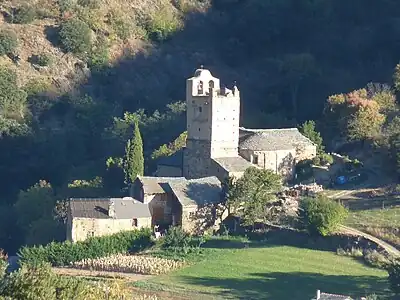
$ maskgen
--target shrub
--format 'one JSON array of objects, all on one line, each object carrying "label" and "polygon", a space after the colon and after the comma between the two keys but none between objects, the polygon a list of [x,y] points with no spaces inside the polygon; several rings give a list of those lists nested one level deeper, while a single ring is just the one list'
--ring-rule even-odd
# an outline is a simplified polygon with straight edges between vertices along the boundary
[{"label": "shrub", "polygon": [[88,64],[89,67],[97,71],[101,70],[103,67],[107,66],[107,65],[109,61],[109,50],[107,42],[105,40],[103,41],[98,43],[95,48],[92,49],[89,55]]},{"label": "shrub", "polygon": [[163,248],[186,248],[191,246],[191,242],[192,242],[191,236],[180,227],[171,227],[167,232],[164,238],[162,245]]},{"label": "shrub", "polygon": [[319,194],[314,198],[303,198],[301,201],[301,219],[303,223],[308,230],[310,234],[318,234],[324,236],[326,236],[336,231],[339,225],[346,219],[347,215],[347,210],[343,206],[321,194]]},{"label": "shrub", "polygon": [[91,47],[91,31],[88,25],[84,22],[75,18],[73,18],[66,21],[61,25],[60,36],[61,41],[65,49],[66,50],[75,54],[83,54],[90,51]]},{"label": "shrub", "polygon": [[373,267],[380,268],[386,268],[389,263],[389,261],[387,257],[381,253],[375,250],[368,250],[364,255],[364,259],[366,263]]},{"label": "shrub", "polygon": [[135,25],[133,20],[129,18],[124,18],[122,13],[118,11],[112,11],[108,16],[109,22],[112,28],[115,33],[120,39],[125,40],[129,38],[133,34],[134,28]]},{"label": "shrub", "polygon": [[179,268],[185,264],[183,262],[162,258],[143,255],[131,255],[117,254],[111,256],[94,259],[88,259],[73,263],[72,266],[76,268],[91,270],[102,271],[120,272],[144,274],[145,275],[154,275],[163,274]]},{"label": "shrub", "polygon": [[55,266],[64,266],[74,262],[86,259],[102,257],[112,254],[119,253],[125,253],[129,251],[136,252],[140,251],[152,245],[151,234],[151,230],[147,229],[142,229],[138,230],[122,232],[113,235],[98,237],[93,237],[81,242],[73,243],[68,241],[61,243],[53,242],[45,246],[22,247],[18,254],[23,264],[38,264],[44,262],[48,262]]},{"label": "shrub", "polygon": [[400,258],[396,258],[398,259],[393,260],[391,264],[387,267],[387,270],[389,274],[389,278],[390,286],[392,290],[396,295],[400,295]]},{"label": "shrub", "polygon": [[8,257],[7,256],[1,248],[0,251],[0,282],[5,275],[8,265],[8,260],[7,262]]},{"label": "shrub", "polygon": [[49,55],[45,54],[41,54],[37,56],[37,64],[44,67],[47,66],[51,65],[52,63],[52,57]]},{"label": "shrub", "polygon": [[160,42],[169,38],[172,34],[180,29],[182,25],[182,22],[177,14],[173,11],[165,6],[160,9],[152,14],[147,20],[145,27],[148,34],[151,40]]},{"label": "shrub", "polygon": [[15,10],[13,18],[13,23],[22,24],[28,24],[34,21],[37,17],[37,13],[36,9],[32,6],[28,5],[23,5]]},{"label": "shrub", "polygon": [[13,53],[16,49],[18,46],[18,39],[15,32],[11,30],[4,30],[0,32],[0,55],[4,55],[6,54]]},{"label": "shrub", "polygon": [[83,279],[77,278],[59,276],[53,273],[48,264],[42,264],[37,266],[24,266],[19,270],[5,277],[1,285],[0,295],[0,299],[42,299],[51,300],[64,299],[87,300],[106,300],[128,299],[131,293],[125,285],[118,284],[114,282],[92,284]]},{"label": "shrub", "polygon": [[92,9],[99,9],[101,6],[101,1],[99,0],[78,0],[78,5]]},{"label": "shrub", "polygon": [[72,0],[58,0],[58,5],[62,13],[67,12],[73,11],[74,10],[76,5],[76,1]]},{"label": "shrub", "polygon": [[320,161],[321,165],[333,164],[332,163],[334,162],[333,156],[327,153],[323,153],[319,155],[320,157]]}]

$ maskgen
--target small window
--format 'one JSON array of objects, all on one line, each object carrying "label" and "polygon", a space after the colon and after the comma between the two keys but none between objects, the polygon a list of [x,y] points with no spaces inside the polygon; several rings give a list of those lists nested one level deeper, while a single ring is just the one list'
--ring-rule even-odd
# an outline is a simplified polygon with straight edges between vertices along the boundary
[{"label": "small window", "polygon": [[214,88],[214,82],[215,81],[211,80],[209,82],[209,88]]},{"label": "small window", "polygon": [[132,225],[133,227],[137,227],[138,225],[138,220],[136,219],[132,219]]},{"label": "small window", "polygon": [[198,129],[199,133],[201,130],[199,127]]},{"label": "small window", "polygon": [[201,114],[202,111],[202,107],[199,107],[198,109]]},{"label": "small window", "polygon": [[189,218],[194,218],[195,216],[195,212],[189,212]]},{"label": "small window", "polygon": [[255,155],[253,157],[253,164],[256,164],[257,166],[258,162],[258,157],[259,156]]},{"label": "small window", "polygon": [[88,232],[87,233],[87,238],[94,237],[94,231],[90,231]]}]

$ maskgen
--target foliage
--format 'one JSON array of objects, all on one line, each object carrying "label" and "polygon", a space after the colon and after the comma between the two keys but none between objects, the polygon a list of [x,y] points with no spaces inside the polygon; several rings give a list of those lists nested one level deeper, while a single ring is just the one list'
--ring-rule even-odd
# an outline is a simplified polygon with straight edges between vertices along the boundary
[{"label": "foliage", "polygon": [[130,38],[133,33],[134,29],[134,22],[135,21],[130,18],[125,18],[123,17],[121,12],[116,12],[114,11],[109,14],[109,21],[111,25],[111,26],[118,37],[123,40]]},{"label": "foliage", "polygon": [[303,198],[301,201],[301,212],[300,217],[303,223],[310,233],[311,234],[318,234],[324,236],[328,235],[335,232],[342,223],[346,220],[347,214],[347,210],[343,206],[321,194],[319,194],[314,198]]},{"label": "foliage", "polygon": [[11,54],[9,53],[14,53],[18,46],[18,40],[17,36],[15,32],[11,30],[3,30],[1,31],[0,32],[0,55]]},{"label": "foliage", "polygon": [[142,176],[144,173],[144,165],[143,148],[143,144],[139,128],[138,122],[135,123],[134,131],[132,139],[128,140],[125,151],[124,167],[126,182],[131,183],[136,179],[138,175]]},{"label": "foliage", "polygon": [[92,49],[89,54],[88,62],[88,66],[93,70],[97,71],[101,71],[101,69],[107,66],[109,61],[109,47],[107,41],[104,39],[100,39]]},{"label": "foliage", "polygon": [[170,272],[183,266],[182,262],[169,259],[154,257],[146,255],[131,255],[117,254],[109,256],[95,259],[88,259],[73,263],[74,268],[100,271],[121,272],[142,274],[149,275],[156,275]]},{"label": "foliage", "polygon": [[376,138],[380,134],[382,125],[385,121],[385,116],[379,112],[378,105],[369,105],[365,107],[362,107],[353,115],[348,124],[348,136],[350,140],[367,140]]},{"label": "foliage", "polygon": [[91,31],[88,25],[84,22],[76,18],[72,18],[65,21],[61,24],[60,37],[61,41],[63,45],[66,50],[75,54],[82,55],[89,52],[91,48],[92,39],[91,36]]},{"label": "foliage", "polygon": [[313,170],[312,168],[313,160],[307,159],[298,162],[295,167],[295,171],[298,179],[301,180],[307,179],[313,176]]},{"label": "foliage", "polygon": [[315,121],[311,120],[303,123],[300,128],[300,132],[314,143],[316,144],[317,148],[317,153],[319,154],[323,153],[324,149],[323,140],[319,132],[316,131],[315,125]]},{"label": "foliage", "polygon": [[1,285],[0,290],[0,296],[4,296],[7,299],[23,299],[27,300],[44,299],[52,300],[63,299],[89,300],[100,299],[116,300],[128,297],[128,289],[123,286],[119,286],[116,282],[105,284],[103,283],[93,284],[81,279],[59,276],[53,273],[49,265],[45,264],[31,266],[22,266],[21,269],[6,276]]},{"label": "foliage", "polygon": [[320,164],[323,165],[332,164],[334,161],[333,156],[327,153],[322,153],[322,155],[321,153],[319,157],[320,159]]},{"label": "foliage", "polygon": [[26,121],[27,110],[26,99],[27,101],[27,96],[26,92],[18,87],[17,82],[17,78],[16,73],[10,70],[4,68],[0,70],[0,136],[7,134],[11,134],[16,131],[20,132],[24,130],[23,126]]},{"label": "foliage", "polygon": [[182,21],[179,16],[175,11],[165,5],[162,5],[149,16],[145,25],[146,30],[151,40],[159,42],[163,41],[169,38],[173,34],[180,30],[182,27]]},{"label": "foliage", "polygon": [[13,23],[22,24],[28,24],[32,22],[36,19],[37,15],[37,11],[36,11],[35,7],[34,7],[30,5],[23,5],[18,8],[14,12],[12,21]]},{"label": "foliage", "polygon": [[163,237],[162,247],[166,249],[171,248],[180,248],[184,249],[190,247],[192,240],[190,234],[184,231],[181,227],[176,226],[171,228],[167,231],[167,232],[164,238]]},{"label": "foliage", "polygon": [[0,249],[0,283],[1,281],[5,275],[6,271],[8,267],[8,260],[7,262],[8,256],[4,253],[3,249]]},{"label": "foliage", "polygon": [[78,0],[77,2],[79,6],[87,7],[91,9],[99,9],[101,6],[101,0]]},{"label": "foliage", "polygon": [[43,53],[37,56],[37,61],[38,65],[45,67],[51,65],[53,61],[51,56]]},{"label": "foliage", "polygon": [[128,251],[137,252],[151,246],[151,230],[145,229],[121,232],[113,235],[98,237],[93,237],[86,240],[74,243],[67,241],[61,243],[53,242],[45,246],[41,246],[25,247],[21,248],[18,254],[23,264],[37,264],[43,262],[48,262],[55,266],[66,266],[74,262],[80,261],[85,259],[103,257],[111,254],[122,253],[127,253]]},{"label": "foliage", "polygon": [[187,135],[187,131],[185,131],[179,135],[175,140],[167,145],[168,144],[165,144],[161,145],[158,149],[154,150],[151,156],[153,160],[157,159],[161,157],[170,156],[172,155],[183,148],[186,144]]},{"label": "foliage", "polygon": [[263,221],[265,222],[268,217],[267,204],[268,203],[276,199],[276,193],[280,191],[282,187],[282,177],[270,170],[259,169],[254,167],[250,167],[244,172],[243,176],[236,180],[237,181],[230,180],[225,188],[226,194],[226,204],[230,212],[239,214],[244,225],[252,225],[258,221]]},{"label": "foliage", "polygon": [[390,286],[392,290],[395,294],[400,295],[400,259],[398,258],[394,260],[393,261],[388,267],[389,278]]}]

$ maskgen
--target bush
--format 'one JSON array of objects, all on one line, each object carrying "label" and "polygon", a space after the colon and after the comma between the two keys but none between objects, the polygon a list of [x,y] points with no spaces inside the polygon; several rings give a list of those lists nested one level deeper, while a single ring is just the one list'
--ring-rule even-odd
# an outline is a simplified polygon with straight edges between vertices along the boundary
[{"label": "bush", "polygon": [[381,253],[375,250],[368,250],[364,255],[364,259],[366,263],[373,267],[385,269],[389,263],[389,261],[387,257]]},{"label": "bush", "polygon": [[393,260],[393,262],[389,265],[387,269],[389,274],[389,278],[390,286],[392,290],[396,295],[400,295],[400,258],[396,258],[398,259]]},{"label": "bush", "polygon": [[346,219],[347,215],[347,211],[343,206],[336,202],[330,199],[323,195],[319,194],[314,198],[303,198],[301,201],[301,214],[300,218],[310,234],[316,234],[326,236],[336,231],[339,225]]},{"label": "bush", "polygon": [[99,9],[101,6],[100,0],[78,0],[78,5],[92,9]]},{"label": "bush", "polygon": [[170,36],[181,28],[182,24],[181,20],[180,20],[178,15],[166,7],[162,7],[161,9],[153,13],[147,20],[145,27],[148,34],[151,40],[160,42],[165,40],[170,37]]},{"label": "bush", "polygon": [[103,257],[108,255],[117,253],[136,252],[140,251],[152,245],[151,234],[151,229],[141,229],[139,230],[121,232],[113,235],[98,237],[93,237],[81,242],[73,243],[69,241],[61,243],[53,242],[45,246],[22,247],[18,254],[23,264],[38,264],[44,262],[50,263],[54,266],[64,266],[74,262],[80,261],[86,259]]},{"label": "bush", "polygon": [[48,264],[42,264],[37,266],[22,266],[21,269],[6,276],[1,285],[0,294],[0,299],[40,299],[53,300],[64,299],[87,300],[106,300],[128,299],[132,292],[126,286],[116,282],[110,282],[106,283],[102,282],[93,285],[86,280],[80,278],[66,277],[54,274]]},{"label": "bush", "polygon": [[171,227],[167,232],[167,233],[164,238],[162,245],[163,248],[186,248],[191,246],[192,240],[190,235],[179,227]]},{"label": "bush", "polygon": [[23,5],[15,10],[12,22],[14,23],[21,24],[28,24],[34,21],[37,17],[37,12],[35,8],[29,5]]},{"label": "bush", "polygon": [[52,57],[46,54],[41,54],[37,56],[37,64],[44,67],[47,66],[51,65],[52,63]]},{"label": "bush", "polygon": [[323,165],[332,164],[334,161],[333,157],[331,157],[333,156],[327,153],[323,153],[319,155],[320,157],[320,164]]},{"label": "bush", "polygon": [[78,19],[74,18],[66,21],[61,25],[60,37],[62,44],[66,50],[75,54],[83,54],[89,52],[91,48],[91,31],[88,25],[84,22]]},{"label": "bush", "polygon": [[13,53],[16,49],[18,46],[18,39],[15,32],[11,30],[4,30],[0,32],[0,55],[4,55],[6,54]]},{"label": "bush", "polygon": [[5,275],[6,271],[8,267],[8,260],[7,262],[8,257],[7,256],[1,248],[0,250],[0,282]]}]

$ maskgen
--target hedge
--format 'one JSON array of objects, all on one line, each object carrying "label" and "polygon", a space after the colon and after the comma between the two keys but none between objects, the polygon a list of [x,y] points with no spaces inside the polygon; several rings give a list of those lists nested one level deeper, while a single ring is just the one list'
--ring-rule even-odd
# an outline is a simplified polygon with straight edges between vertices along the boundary
[{"label": "hedge", "polygon": [[19,250],[18,254],[21,264],[36,264],[46,262],[50,263],[54,266],[65,266],[71,264],[69,263],[80,261],[84,259],[104,257],[110,254],[132,252],[138,252],[152,245],[151,230],[146,228],[138,230],[121,232],[113,235],[98,237],[92,237],[84,241],[73,243],[69,241],[61,242],[53,242],[43,246],[24,247]]}]

